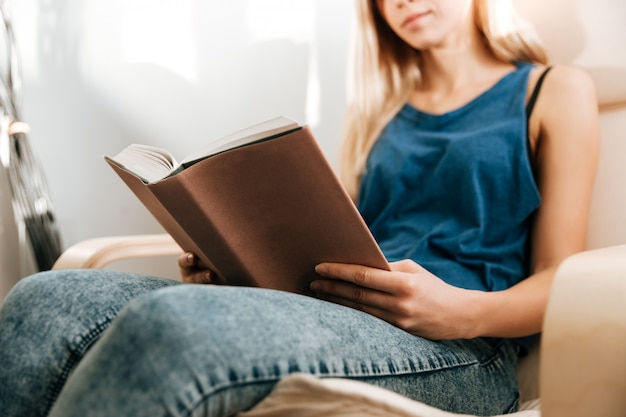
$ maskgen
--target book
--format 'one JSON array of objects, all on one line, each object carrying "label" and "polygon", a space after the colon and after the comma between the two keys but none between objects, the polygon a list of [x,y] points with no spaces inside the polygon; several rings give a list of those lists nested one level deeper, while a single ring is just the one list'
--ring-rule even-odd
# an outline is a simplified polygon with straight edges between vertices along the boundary
[{"label": "book", "polygon": [[357,264],[389,270],[387,261],[353,202],[335,174],[309,128],[281,116],[239,131],[211,143],[178,162],[170,152],[152,146],[130,145],[115,156],[104,156],[107,162],[161,225],[185,251],[193,252],[217,275],[219,283],[269,288],[311,295],[309,283],[319,277],[314,270],[314,266],[324,261]]}]

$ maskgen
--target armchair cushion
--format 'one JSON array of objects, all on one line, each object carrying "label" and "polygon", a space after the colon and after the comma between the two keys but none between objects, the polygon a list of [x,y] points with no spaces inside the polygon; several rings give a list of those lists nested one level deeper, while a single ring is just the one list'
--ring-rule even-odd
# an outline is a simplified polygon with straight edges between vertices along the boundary
[{"label": "armchair cushion", "polygon": [[[248,412],[240,413],[237,417],[290,417],[294,416],[305,417],[459,417],[463,415],[446,412],[407,398],[388,390],[358,381],[332,378],[328,379],[323,379],[303,374],[292,374],[277,385],[272,394]],[[524,417],[540,417],[539,401],[533,401],[524,404],[524,410],[507,416]]]}]

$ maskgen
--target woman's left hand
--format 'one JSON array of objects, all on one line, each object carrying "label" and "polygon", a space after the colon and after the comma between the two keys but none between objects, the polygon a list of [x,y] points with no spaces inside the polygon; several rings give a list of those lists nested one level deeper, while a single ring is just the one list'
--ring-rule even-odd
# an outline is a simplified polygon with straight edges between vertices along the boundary
[{"label": "woman's left hand", "polygon": [[199,284],[215,284],[215,274],[207,268],[196,255],[190,252],[185,252],[180,255],[177,260],[182,281],[186,283]]},{"label": "woman's left hand", "polygon": [[434,340],[464,338],[471,338],[477,336],[473,320],[476,304],[471,301],[479,292],[453,287],[411,260],[405,260],[389,264],[392,270],[388,271],[356,265],[324,263],[317,266],[316,271],[322,278],[313,282],[310,288],[321,298],[369,313],[413,334]]}]

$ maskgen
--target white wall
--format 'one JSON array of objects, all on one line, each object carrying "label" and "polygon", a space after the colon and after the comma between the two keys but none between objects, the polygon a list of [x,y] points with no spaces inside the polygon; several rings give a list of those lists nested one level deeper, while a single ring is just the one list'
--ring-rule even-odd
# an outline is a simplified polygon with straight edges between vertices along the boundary
[{"label": "white wall", "polygon": [[[24,80],[22,106],[23,118],[33,128],[29,139],[47,176],[65,246],[89,238],[105,235],[160,232],[159,226],[102,159],[103,154],[113,154],[134,141],[165,147],[181,158],[206,142],[248,125],[281,114],[310,125],[332,163],[336,163],[336,148],[346,102],[344,85],[353,9],[353,1],[321,0],[232,0],[226,1],[184,0],[11,0],[11,10],[23,65]],[[146,271],[168,275],[161,263]],[[175,272],[173,261],[166,261]]]},{"label": "white wall", "polygon": [[[166,147],[181,158],[207,141],[256,122],[282,114],[311,125],[329,159],[336,164],[336,147],[346,102],[344,85],[354,1],[340,0],[79,0],[6,0],[10,5],[23,65],[24,81],[22,108],[24,119],[32,126],[31,143],[47,176],[65,246],[96,236],[160,232],[160,227],[102,160],[102,154],[114,154],[132,141]],[[536,23],[556,62],[569,62],[595,70],[623,70],[624,54],[615,35],[626,17],[623,0],[556,0],[547,3],[540,0],[514,0],[519,9]],[[140,262],[139,271],[177,276],[173,259],[162,262]]]}]

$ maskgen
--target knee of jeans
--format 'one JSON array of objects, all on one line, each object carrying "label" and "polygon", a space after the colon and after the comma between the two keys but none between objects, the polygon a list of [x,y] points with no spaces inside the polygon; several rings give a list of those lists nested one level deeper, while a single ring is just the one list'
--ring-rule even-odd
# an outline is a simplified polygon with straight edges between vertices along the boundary
[{"label": "knee of jeans", "polygon": [[16,283],[6,297],[2,305],[5,311],[18,309],[23,312],[37,312],[38,314],[49,313],[49,317],[67,308],[68,313],[77,300],[87,297],[107,279],[99,270],[57,270],[40,272],[24,278]]},{"label": "knee of jeans", "polygon": [[24,278],[17,282],[8,293],[5,299],[6,302],[17,299],[22,300],[31,300],[38,297],[45,297],[52,290],[58,288],[59,282],[58,282],[62,271],[47,271],[34,274]]},{"label": "knee of jeans", "polygon": [[112,324],[109,334],[119,342],[125,341],[132,342],[133,347],[139,351],[146,349],[160,349],[184,339],[185,326],[184,321],[194,319],[189,317],[182,317],[176,306],[182,301],[166,290],[162,290],[143,295],[132,301],[121,311]]}]

